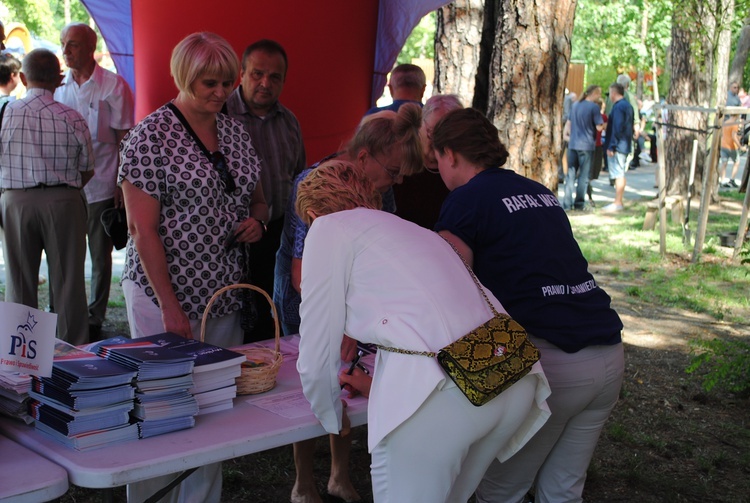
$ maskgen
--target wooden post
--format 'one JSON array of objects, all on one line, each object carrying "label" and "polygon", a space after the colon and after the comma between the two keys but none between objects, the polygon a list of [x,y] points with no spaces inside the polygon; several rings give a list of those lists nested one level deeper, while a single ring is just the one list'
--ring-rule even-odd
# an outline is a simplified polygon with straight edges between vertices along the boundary
[{"label": "wooden post", "polygon": [[693,144],[689,177],[687,189],[687,196],[685,210],[683,229],[684,245],[686,248],[690,246],[691,240],[691,231],[689,226],[690,212],[690,205],[692,196],[695,172],[696,165],[697,161],[698,141],[694,139]]},{"label": "wooden post", "polygon": [[[742,246],[743,246],[748,223],[748,213],[750,210],[750,190],[746,188],[742,212],[734,249],[732,260],[735,261],[738,259]],[[746,157],[743,178],[748,176],[747,172],[750,167],[748,164],[748,159],[750,159],[750,152]]]},{"label": "wooden post", "polygon": [[[661,106],[657,105],[654,110],[657,115],[657,128],[656,133],[658,160],[657,166],[658,172],[658,199],[660,230],[660,255],[666,256],[666,246],[667,214],[665,202],[666,192],[666,175],[665,152],[663,143],[661,126],[658,125],[661,120]],[[654,99],[657,104],[661,102],[660,101],[657,78],[657,71],[655,50],[652,46],[653,75],[653,89]]]},{"label": "wooden post", "polygon": [[724,114],[724,107],[719,106],[717,109],[714,123],[715,127],[713,134],[711,150],[709,158],[709,162],[704,165],[701,200],[696,237],[692,259],[693,263],[697,262],[702,250],[705,238],[712,188],[716,182],[713,175],[717,172],[716,167],[718,163],[719,159],[721,140],[721,130]]}]

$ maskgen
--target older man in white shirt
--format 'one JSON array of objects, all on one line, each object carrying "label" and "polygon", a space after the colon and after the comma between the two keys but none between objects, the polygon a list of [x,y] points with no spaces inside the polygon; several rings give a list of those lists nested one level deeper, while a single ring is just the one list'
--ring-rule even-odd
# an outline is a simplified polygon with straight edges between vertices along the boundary
[{"label": "older man in white shirt", "polygon": [[130,88],[123,78],[99,66],[94,58],[98,35],[87,24],[75,23],[66,26],[61,33],[61,42],[64,60],[69,69],[54,96],[56,100],[77,110],[87,122],[93,141],[95,164],[95,176],[84,189],[88,213],[87,233],[89,250],[92,261],[91,285],[88,306],[90,340],[101,339],[101,329],[106,313],[112,274],[112,239],[105,233],[101,220],[102,213],[109,208],[124,208],[121,189],[117,185],[119,143],[134,123],[134,102]]}]

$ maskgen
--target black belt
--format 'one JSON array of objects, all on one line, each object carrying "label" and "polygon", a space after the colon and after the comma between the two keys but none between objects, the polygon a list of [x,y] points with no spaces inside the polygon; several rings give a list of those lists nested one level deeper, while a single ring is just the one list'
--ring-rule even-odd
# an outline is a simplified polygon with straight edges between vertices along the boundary
[{"label": "black belt", "polygon": [[23,190],[25,191],[27,190],[46,189],[65,188],[78,189],[68,184],[58,184],[54,185],[40,184],[35,186],[31,187],[8,189],[4,188],[0,190],[0,192],[4,192],[10,190]]},{"label": "black belt", "polygon": [[68,184],[62,184],[50,185],[44,184],[40,184],[33,187],[30,187],[23,190],[43,189],[62,188],[70,188],[72,187]]}]

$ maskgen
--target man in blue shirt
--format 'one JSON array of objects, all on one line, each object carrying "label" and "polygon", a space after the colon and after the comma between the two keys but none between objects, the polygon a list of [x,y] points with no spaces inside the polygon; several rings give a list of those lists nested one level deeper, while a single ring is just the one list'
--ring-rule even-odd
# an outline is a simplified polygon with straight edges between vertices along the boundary
[{"label": "man in blue shirt", "polygon": [[[563,209],[568,210],[572,209],[585,210],[585,199],[593,156],[596,146],[596,132],[605,128],[597,101],[601,96],[601,90],[599,86],[592,85],[587,88],[579,100],[572,105],[569,117],[565,124],[564,139],[568,139],[568,167],[563,202]],[[576,195],[574,202],[572,195],[575,187]]]},{"label": "man in blue shirt", "polygon": [[614,202],[604,207],[601,211],[614,212],[623,210],[623,197],[626,184],[625,175],[627,167],[627,157],[631,150],[634,119],[633,108],[627,100],[623,99],[625,91],[622,85],[616,83],[609,86],[610,98],[614,104],[607,121],[605,147],[608,158],[609,175],[615,186],[615,197]]},{"label": "man in blue shirt", "polygon": [[426,87],[426,77],[423,70],[419,66],[411,64],[400,64],[394,68],[391,74],[388,86],[393,102],[392,104],[382,107],[374,107],[367,111],[365,115],[368,115],[387,110],[397,112],[402,104],[412,102],[418,104],[421,108],[423,95]]}]

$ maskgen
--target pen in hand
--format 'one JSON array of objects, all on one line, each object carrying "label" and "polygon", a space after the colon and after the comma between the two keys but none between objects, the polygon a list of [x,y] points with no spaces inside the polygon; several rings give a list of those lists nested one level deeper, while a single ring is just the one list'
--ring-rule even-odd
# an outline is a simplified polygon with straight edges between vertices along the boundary
[{"label": "pen in hand", "polygon": [[[352,375],[354,371],[354,370],[358,365],[360,360],[363,355],[363,351],[361,350],[359,351],[358,351],[357,355],[350,365],[346,373],[348,375]],[[345,385],[341,385],[341,389],[343,389]]]},{"label": "pen in hand", "polygon": [[357,366],[360,360],[363,355],[363,351],[359,350],[355,358],[352,362],[347,372],[347,375],[352,375],[352,374],[354,370]]}]

